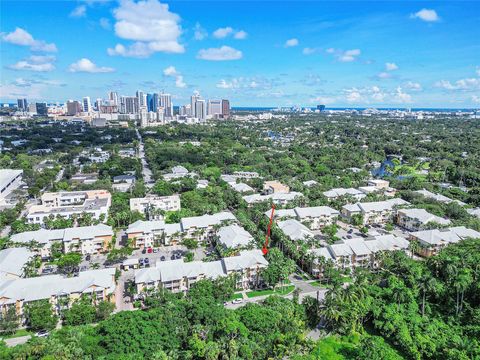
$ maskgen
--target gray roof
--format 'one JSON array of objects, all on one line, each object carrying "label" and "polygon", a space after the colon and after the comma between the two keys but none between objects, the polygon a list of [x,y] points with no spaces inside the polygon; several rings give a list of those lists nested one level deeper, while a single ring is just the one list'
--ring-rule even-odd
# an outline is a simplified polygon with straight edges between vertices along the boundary
[{"label": "gray roof", "polygon": [[247,184],[243,183],[236,183],[231,185],[234,190],[238,192],[247,192],[254,191],[254,189]]},{"label": "gray roof", "polygon": [[353,255],[353,252],[349,245],[348,245],[344,243],[337,243],[328,246],[330,251],[334,258],[349,256]]},{"label": "gray roof", "polygon": [[268,261],[264,257],[260,249],[254,249],[252,250],[247,250],[241,251],[239,255],[230,257],[223,258],[224,265],[227,272],[232,271],[239,271],[244,269],[251,268],[258,266],[268,266]]},{"label": "gray roof", "polygon": [[23,170],[9,169],[0,169],[0,189],[2,189],[15,178],[19,175],[23,173]]},{"label": "gray roof", "polygon": [[365,243],[372,253],[375,253],[379,251],[386,251],[403,250],[407,249],[409,245],[409,241],[401,237],[398,237],[392,234],[376,236],[371,239],[366,239]]},{"label": "gray roof", "polygon": [[371,252],[369,248],[367,247],[363,238],[355,238],[351,239],[347,239],[343,240],[345,244],[349,246],[352,250],[355,255],[358,256],[368,255],[372,253]]},{"label": "gray roof", "polygon": [[463,226],[458,226],[445,229],[437,229],[420,231],[416,232],[412,232],[411,235],[416,238],[422,243],[428,245],[438,245],[443,244],[454,243],[458,242],[467,238],[471,238],[480,239],[480,233],[474,230],[467,228]]},{"label": "gray roof", "polygon": [[235,216],[230,212],[222,212],[211,215],[206,215],[194,217],[181,218],[181,224],[184,231],[190,228],[207,228],[207,227],[221,224],[224,221],[231,220],[236,221]]},{"label": "gray roof", "polygon": [[106,268],[108,269],[93,270],[81,272],[75,277],[64,277],[60,275],[51,275],[29,278],[23,278],[12,280],[5,280],[0,282],[0,298],[6,298],[5,303],[12,303],[18,300],[29,301],[48,299],[52,296],[61,294],[82,293],[89,293],[96,288],[107,289],[107,293],[110,294],[114,292],[116,285],[114,280],[115,268]]},{"label": "gray roof", "polygon": [[271,200],[274,202],[291,201],[298,197],[303,197],[303,194],[299,192],[290,192],[288,193],[274,193],[266,195],[256,194],[249,195],[245,196],[243,196],[243,198],[248,204],[259,202]]},{"label": "gray roof", "polygon": [[410,203],[400,198],[395,198],[384,201],[372,202],[368,202],[352,204],[345,205],[343,208],[351,212],[356,212],[360,211],[366,213],[373,212],[377,212],[390,211],[396,206],[405,205],[409,205]]},{"label": "gray roof", "polygon": [[247,246],[253,239],[252,235],[249,233],[242,227],[236,224],[225,226],[219,229],[218,234],[218,242],[228,248],[234,248],[240,246]]},{"label": "gray roof", "polygon": [[323,195],[329,198],[333,198],[348,195],[363,197],[366,195],[359,190],[354,188],[335,188],[327,191],[323,192]]},{"label": "gray roof", "polygon": [[318,206],[316,207],[309,207],[301,208],[297,207],[294,209],[296,213],[300,219],[307,218],[312,218],[326,216],[335,216],[340,215],[338,211],[330,207],[326,206]]},{"label": "gray roof", "polygon": [[25,248],[10,248],[0,251],[0,276],[11,274],[19,277],[23,275],[23,269],[26,264],[31,260],[34,255],[29,249]]},{"label": "gray roof", "polygon": [[293,240],[303,240],[309,237],[314,237],[313,232],[304,225],[297,220],[293,219],[289,219],[284,221],[278,221],[277,224],[280,229],[289,237]]},{"label": "gray roof", "polygon": [[479,218],[480,218],[480,206],[479,208],[469,209],[467,209],[467,211],[470,215],[475,216]]},{"label": "gray roof", "polygon": [[442,225],[446,225],[450,224],[451,221],[435,215],[428,212],[424,209],[402,209],[397,212],[400,214],[402,214],[409,218],[417,220],[423,224],[426,224],[430,222],[434,222]]},{"label": "gray roof", "polygon": [[318,257],[322,257],[326,260],[331,260],[333,261],[334,259],[328,248],[324,247],[320,248],[318,248],[310,250],[309,252],[314,254],[314,255]]}]

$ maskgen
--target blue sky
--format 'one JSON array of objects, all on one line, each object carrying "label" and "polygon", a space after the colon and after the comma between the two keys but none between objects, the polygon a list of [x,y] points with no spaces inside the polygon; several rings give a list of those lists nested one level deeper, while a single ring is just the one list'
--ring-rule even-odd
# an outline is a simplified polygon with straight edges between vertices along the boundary
[{"label": "blue sky", "polygon": [[160,2],[156,0],[89,1],[1,1],[0,34],[1,58],[0,99],[3,103],[24,95],[32,100],[63,101],[70,99],[106,97],[107,91],[114,90],[124,95],[131,95],[137,90],[148,92],[163,90],[172,94],[176,105],[188,102],[188,98],[195,90],[207,98],[229,98],[233,106],[313,106],[320,103],[330,106],[425,107],[480,107],[480,2],[342,1],[275,2],[191,1]]}]

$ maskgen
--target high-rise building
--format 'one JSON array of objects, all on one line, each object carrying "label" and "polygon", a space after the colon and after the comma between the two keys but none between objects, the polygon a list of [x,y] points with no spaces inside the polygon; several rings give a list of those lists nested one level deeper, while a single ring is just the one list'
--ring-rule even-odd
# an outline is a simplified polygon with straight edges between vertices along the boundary
[{"label": "high-rise building", "polygon": [[44,116],[48,115],[48,108],[46,103],[44,102],[38,103],[37,101],[36,106],[36,111],[38,115],[42,115]]},{"label": "high-rise building", "polygon": [[165,117],[168,118],[173,118],[173,107],[170,94],[165,94],[163,93],[159,95],[159,106],[164,108],[165,110]]},{"label": "high-rise building", "polygon": [[325,109],[325,105],[317,105],[317,110],[322,111],[326,110]]},{"label": "high-rise building", "polygon": [[229,100],[223,99],[222,102],[222,114],[223,118],[229,118],[230,116],[230,105]]},{"label": "high-rise building", "polygon": [[222,115],[222,101],[220,100],[209,100],[208,103],[207,110],[207,114],[213,117],[215,117],[215,115]]},{"label": "high-rise building", "polygon": [[91,110],[91,102],[90,97],[87,96],[82,99],[82,111],[86,113],[89,113]]},{"label": "high-rise building", "polygon": [[111,92],[110,91],[109,96],[110,105],[114,105],[118,106],[119,104],[119,100],[118,93],[116,92]]},{"label": "high-rise building", "polygon": [[154,93],[152,94],[148,94],[147,97],[147,110],[150,112],[156,112],[158,108],[159,104],[159,95],[158,93]]},{"label": "high-rise building", "polygon": [[206,105],[205,100],[196,100],[195,105],[195,117],[199,119],[200,121],[204,121],[206,118]]},{"label": "high-rise building", "polygon": [[97,98],[95,103],[95,107],[97,111],[100,111],[103,104],[103,99],[101,98]]},{"label": "high-rise building", "polygon": [[120,113],[125,114],[136,114],[139,112],[138,99],[137,97],[129,96],[122,96],[120,99]]},{"label": "high-rise building", "polygon": [[[74,100],[71,100],[67,101],[67,115],[71,116],[75,116],[76,115],[82,111],[82,107],[79,101]],[[37,112],[38,114],[38,110],[37,108]]]},{"label": "high-rise building", "polygon": [[189,104],[185,105],[184,105],[179,108],[179,115],[182,116],[189,116],[191,113],[191,105]]},{"label": "high-rise building", "polygon": [[17,100],[17,104],[18,110],[23,111],[28,111],[28,103],[26,98],[22,98],[24,99],[19,99]]},{"label": "high-rise building", "polygon": [[138,100],[138,103],[139,109],[147,109],[147,95],[142,91],[138,90],[136,93],[136,96]]},{"label": "high-rise building", "polygon": [[191,98],[190,106],[191,112],[189,115],[190,115],[193,117],[197,117],[196,112],[196,104],[197,100],[200,100],[200,96],[198,93],[191,96]]},{"label": "high-rise building", "polygon": [[33,113],[35,114],[37,112],[36,103],[32,103],[28,104],[28,111],[29,113]]}]

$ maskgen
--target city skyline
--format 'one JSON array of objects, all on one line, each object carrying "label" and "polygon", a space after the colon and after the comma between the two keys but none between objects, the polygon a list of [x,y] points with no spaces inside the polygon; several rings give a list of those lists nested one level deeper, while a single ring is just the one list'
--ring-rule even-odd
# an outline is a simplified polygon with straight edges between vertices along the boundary
[{"label": "city skyline", "polygon": [[1,46],[1,72],[0,101],[13,103],[19,98],[27,97],[30,101],[65,102],[69,99],[104,98],[109,91],[131,96],[139,89],[146,93],[161,92],[172,94],[172,104],[176,106],[189,103],[191,94],[198,90],[206,99],[230,99],[232,106],[315,106],[322,103],[330,107],[403,107],[478,108],[480,104],[480,32],[478,28],[480,4],[463,1],[461,7],[452,2],[371,3],[367,2],[309,2],[294,6],[290,3],[272,4],[268,2],[224,3],[161,2],[154,0],[139,1],[74,2],[4,1],[1,6],[4,16],[0,30]]}]

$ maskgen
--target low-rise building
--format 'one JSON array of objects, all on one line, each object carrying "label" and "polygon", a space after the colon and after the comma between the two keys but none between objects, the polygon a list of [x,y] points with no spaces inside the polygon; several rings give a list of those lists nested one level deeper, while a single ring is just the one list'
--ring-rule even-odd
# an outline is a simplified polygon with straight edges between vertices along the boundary
[{"label": "low-rise building", "polygon": [[356,199],[356,200],[360,200],[366,196],[366,194],[359,190],[354,188],[336,188],[323,192],[324,193],[322,194],[330,200],[334,200],[340,197],[346,196],[350,196]]},{"label": "low-rise building", "polygon": [[469,209],[466,210],[469,214],[478,218],[480,218],[480,206],[479,208]]},{"label": "low-rise building", "polygon": [[147,219],[152,220],[162,220],[163,218],[162,212],[171,211],[179,211],[181,208],[180,199],[179,195],[164,196],[148,195],[143,198],[130,198],[130,211],[137,211],[145,215]]},{"label": "low-rise building", "polygon": [[0,282],[4,280],[11,279],[16,279],[24,276],[24,269],[28,262],[32,260],[34,256],[33,252],[26,248],[19,247],[17,248],[11,248],[5,249],[0,251]]},{"label": "low-rise building", "polygon": [[130,190],[134,185],[136,181],[136,177],[133,175],[129,175],[123,174],[125,175],[120,175],[113,177],[113,181],[112,188],[117,191],[124,192],[126,192]]},{"label": "low-rise building", "polygon": [[[294,218],[300,221],[308,226],[312,230],[316,230],[320,229],[325,226],[335,223],[337,219],[340,214],[340,212],[330,207],[326,206],[318,206],[316,207],[296,207],[292,209],[281,209],[275,210],[274,215],[275,219],[290,219]],[[269,219],[271,215],[271,210],[264,213]]]},{"label": "low-rise building", "polygon": [[165,180],[169,181],[182,178],[185,177],[192,177],[197,175],[196,173],[190,172],[184,167],[180,165],[173,167],[171,173],[164,174],[163,177]]},{"label": "low-rise building", "polygon": [[242,227],[236,224],[232,224],[220,228],[217,233],[216,238],[216,243],[226,248],[240,248],[249,246],[254,240],[253,236]]},{"label": "low-rise building", "polygon": [[130,225],[126,231],[128,237],[133,243],[133,247],[151,247],[165,245],[175,245],[183,239],[188,238],[194,239],[200,242],[204,242],[211,239],[216,233],[216,229],[221,225],[227,224],[231,222],[236,222],[235,216],[230,212],[221,212],[211,215],[207,215],[192,217],[182,218],[179,224],[167,224],[163,221],[144,221],[140,220]]},{"label": "low-rise building", "polygon": [[66,277],[59,275],[49,275],[37,277],[2,280],[0,282],[0,313],[13,306],[15,307],[19,316],[23,315],[25,306],[39,300],[48,300],[52,305],[52,309],[57,313],[67,308],[76,300],[84,296],[90,297],[96,302],[104,300],[114,302],[116,285],[114,268],[106,268],[108,269],[93,270],[80,272],[78,276],[72,277]]},{"label": "low-rise building", "polygon": [[384,223],[393,220],[399,206],[405,206],[411,204],[404,200],[399,198],[395,198],[384,201],[349,204],[342,207],[341,214],[349,220],[352,220],[355,215],[361,215],[363,219],[363,224]]},{"label": "low-rise building", "polygon": [[451,202],[455,202],[462,206],[466,206],[466,204],[465,203],[458,200],[453,200],[441,194],[431,192],[425,189],[422,189],[414,192],[424,196],[425,198],[432,199],[439,202],[447,204]]},{"label": "low-rise building", "polygon": [[93,173],[85,174],[80,173],[72,176],[70,180],[73,184],[81,184],[90,185],[98,181],[98,175],[97,173]]},{"label": "low-rise building", "polygon": [[238,192],[243,193],[254,192],[254,189],[247,184],[243,183],[229,183],[234,190]]},{"label": "low-rise building", "polygon": [[368,186],[373,186],[379,189],[388,189],[390,184],[389,181],[381,179],[372,179],[367,181]]},{"label": "low-rise building", "polygon": [[310,238],[314,238],[314,233],[299,221],[295,219],[290,219],[283,221],[277,221],[277,225],[287,237],[294,241],[302,240],[306,240]]},{"label": "low-rise building", "polygon": [[72,192],[62,191],[54,193],[46,193],[41,196],[41,204],[31,206],[26,217],[29,223],[43,225],[46,218],[60,216],[66,218],[70,218],[74,215],[80,215],[85,212],[92,215],[93,219],[106,221],[111,203],[111,194],[106,190],[92,190],[90,191],[80,191]]},{"label": "low-rise building", "polygon": [[267,194],[287,193],[291,192],[289,186],[283,184],[278,181],[274,180],[276,181],[265,181],[263,187]]},{"label": "low-rise building", "polygon": [[285,205],[293,201],[298,198],[303,197],[303,194],[299,192],[292,192],[288,193],[274,193],[266,195],[257,194],[247,195],[242,197],[247,203],[249,205],[266,201],[271,201],[275,204],[280,205]]},{"label": "low-rise building", "polygon": [[419,245],[418,249],[415,250],[420,256],[429,257],[435,255],[442,249],[450,244],[455,243],[468,238],[480,239],[480,233],[474,230],[461,226],[453,227],[442,229],[424,230],[410,233],[410,241],[417,241]]},{"label": "low-rise building", "polygon": [[103,224],[89,226],[61,229],[57,229],[49,230],[43,229],[15,234],[11,236],[10,240],[15,243],[22,244],[36,244],[35,249],[38,254],[43,258],[47,258],[51,256],[51,246],[55,243],[62,243],[64,253],[75,252],[80,253],[84,255],[89,254],[97,254],[107,251],[109,245],[112,240],[113,235],[113,231],[111,227]]},{"label": "low-rise building", "polygon": [[0,204],[5,202],[6,198],[15,190],[17,190],[22,184],[22,180],[23,170],[9,169],[0,169]]},{"label": "low-rise building", "polygon": [[397,211],[396,222],[398,225],[410,231],[418,231],[423,230],[427,228],[429,224],[435,223],[441,225],[449,225],[451,221],[438,216],[432,214],[423,209],[401,209]]},{"label": "low-rise building", "polygon": [[238,255],[211,262],[194,261],[192,262],[184,262],[183,259],[160,262],[157,262],[155,267],[140,269],[135,272],[135,283],[137,287],[137,291],[140,293],[150,290],[162,288],[167,289],[175,293],[182,292],[186,292],[197,282],[203,279],[215,279],[232,275],[237,276],[237,287],[240,289],[246,289],[256,286],[262,282],[260,274],[261,270],[267,267],[268,263],[259,249],[241,251]]}]

